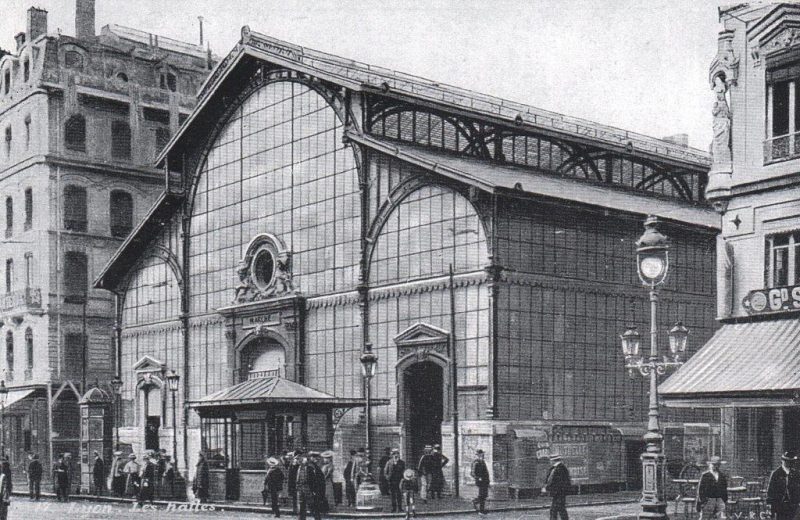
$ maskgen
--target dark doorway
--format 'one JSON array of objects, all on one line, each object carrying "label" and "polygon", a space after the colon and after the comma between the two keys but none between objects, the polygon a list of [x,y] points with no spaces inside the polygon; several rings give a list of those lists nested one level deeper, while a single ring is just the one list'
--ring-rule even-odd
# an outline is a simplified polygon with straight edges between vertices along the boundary
[{"label": "dark doorway", "polygon": [[646,448],[646,442],[636,440],[634,441],[625,441],[626,461],[626,482],[628,490],[640,490],[642,487],[642,477],[643,479],[641,456]]},{"label": "dark doorway", "polygon": [[422,455],[426,444],[441,444],[441,425],[443,418],[443,371],[442,367],[432,362],[427,361],[414,364],[405,370],[404,375],[405,400],[408,411],[408,421],[406,425],[407,447],[407,464],[415,466]]},{"label": "dark doorway", "polygon": [[145,431],[145,450],[160,450],[159,436],[159,432],[161,421],[160,416],[149,416],[146,418]]},{"label": "dark doorway", "polygon": [[792,450],[796,451],[800,450],[800,407],[793,407],[789,408],[783,408],[783,437],[784,451]]}]

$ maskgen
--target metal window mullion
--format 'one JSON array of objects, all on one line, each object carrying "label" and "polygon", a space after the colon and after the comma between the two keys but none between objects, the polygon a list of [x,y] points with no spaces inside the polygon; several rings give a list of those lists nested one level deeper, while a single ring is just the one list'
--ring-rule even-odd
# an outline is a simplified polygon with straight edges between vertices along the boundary
[{"label": "metal window mullion", "polygon": [[795,120],[794,116],[795,112],[796,101],[795,82],[790,80],[788,87],[789,92],[788,93],[789,102],[788,113],[788,122],[789,144],[788,155],[792,157],[794,150],[795,130]]},{"label": "metal window mullion", "polygon": [[787,259],[788,267],[787,281],[788,285],[794,285],[796,277],[794,261],[795,259],[795,238],[793,233],[789,237],[789,241]]}]

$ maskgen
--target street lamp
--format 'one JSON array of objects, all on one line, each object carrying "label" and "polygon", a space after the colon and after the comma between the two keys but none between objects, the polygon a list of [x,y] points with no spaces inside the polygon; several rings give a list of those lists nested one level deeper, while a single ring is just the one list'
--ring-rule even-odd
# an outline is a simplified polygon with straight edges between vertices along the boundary
[{"label": "street lamp", "polygon": [[121,420],[119,410],[119,400],[120,400],[123,383],[118,374],[112,380],[111,382],[110,382],[114,396],[114,417],[115,429],[116,449],[119,450],[119,424]]},{"label": "street lamp", "polygon": [[370,462],[371,452],[371,379],[375,376],[378,357],[372,351],[372,344],[368,342],[364,344],[364,350],[360,358],[362,370],[362,375],[365,379],[366,401],[366,449],[367,461]]},{"label": "street lamp", "polygon": [[173,430],[173,458],[175,467],[178,468],[177,449],[177,433],[176,410],[176,396],[179,386],[180,376],[172,369],[166,377],[169,390],[172,396],[172,408]]},{"label": "street lamp", "polygon": [[666,519],[665,482],[663,443],[663,437],[660,431],[657,384],[658,375],[664,375],[667,369],[682,365],[681,356],[685,351],[688,330],[680,321],[669,331],[670,351],[672,355],[672,361],[666,356],[659,361],[657,341],[657,316],[658,288],[666,279],[669,268],[669,239],[657,230],[658,220],[653,216],[648,216],[644,224],[645,231],[637,241],[637,269],[639,277],[644,286],[649,289],[650,311],[650,354],[646,359],[640,352],[641,337],[635,327],[630,327],[620,336],[625,360],[625,366],[632,375],[637,369],[644,377],[650,376],[649,406],[647,431],[643,438],[646,443],[646,450],[641,457],[643,467],[642,508],[642,516],[651,519]]},{"label": "street lamp", "polygon": [[6,400],[8,393],[8,389],[5,384],[5,380],[0,380],[0,425],[2,425],[2,430],[0,430],[0,455],[5,456],[5,431],[6,427],[5,422],[5,406]]}]

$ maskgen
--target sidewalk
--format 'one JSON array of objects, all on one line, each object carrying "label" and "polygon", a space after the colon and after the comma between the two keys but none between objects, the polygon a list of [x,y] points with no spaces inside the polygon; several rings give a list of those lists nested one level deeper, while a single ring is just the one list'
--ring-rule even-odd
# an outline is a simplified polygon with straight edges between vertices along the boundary
[{"label": "sidewalk", "polygon": [[[475,512],[470,499],[447,497],[440,500],[429,500],[428,504],[418,503],[417,510],[419,516],[441,516]],[[568,496],[569,507],[578,506],[635,503],[640,497],[640,492],[617,492],[619,493],[574,495]],[[527,511],[549,509],[549,497],[540,497],[535,499],[515,500],[488,500],[486,506],[488,512]],[[384,497],[383,511],[375,511],[361,512],[351,508],[340,506],[324,516],[332,518],[382,518],[403,517],[403,513],[389,513],[391,507],[388,497]],[[216,511],[271,513],[270,508],[259,504],[235,502],[209,502],[207,506],[214,506]],[[118,503],[133,503],[132,499],[105,496],[99,497],[91,495],[74,495],[69,498],[73,500]],[[171,502],[163,500],[154,500],[155,505],[165,506]],[[55,499],[54,493],[42,493],[42,497]],[[14,491],[14,496],[27,496],[26,492]],[[291,509],[281,508],[282,514],[291,514]]]}]

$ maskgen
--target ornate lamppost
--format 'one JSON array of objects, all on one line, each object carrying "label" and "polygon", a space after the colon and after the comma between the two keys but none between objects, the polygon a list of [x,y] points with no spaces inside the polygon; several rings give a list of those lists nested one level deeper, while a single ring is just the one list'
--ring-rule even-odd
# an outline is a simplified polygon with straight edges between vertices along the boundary
[{"label": "ornate lamppost", "polygon": [[0,424],[2,428],[0,431],[0,455],[4,456],[6,455],[5,432],[6,428],[5,419],[5,406],[6,400],[8,393],[8,389],[5,384],[5,380],[0,380]]},{"label": "ornate lamppost", "polygon": [[658,375],[663,375],[667,369],[682,365],[681,356],[685,351],[688,331],[679,321],[669,332],[670,347],[672,361],[665,356],[659,361],[657,341],[657,317],[658,287],[664,283],[669,269],[669,239],[657,230],[657,219],[653,216],[649,216],[644,223],[645,231],[636,243],[638,276],[645,287],[649,289],[650,309],[650,353],[648,359],[639,353],[641,338],[635,327],[628,328],[621,336],[626,368],[632,373],[637,370],[645,377],[650,376],[649,406],[647,431],[643,438],[646,443],[646,450],[641,457],[643,467],[642,510],[639,518],[658,519],[666,519],[665,480],[663,444],[663,437],[660,431],[657,383]]},{"label": "ornate lamppost", "polygon": [[371,380],[375,376],[378,357],[372,351],[372,343],[366,342],[360,359],[362,370],[362,375],[365,379],[366,407],[366,449],[367,461],[371,461]]},{"label": "ornate lamppost", "polygon": [[123,383],[118,374],[110,381],[114,397],[114,416],[115,438],[115,443],[116,447],[115,450],[119,450],[119,428],[121,419],[120,416],[119,404]]},{"label": "ornate lamppost", "polygon": [[166,376],[168,387],[172,397],[172,408],[173,430],[173,458],[176,469],[178,467],[177,450],[177,432],[176,409],[176,396],[179,386],[180,376],[172,369],[169,374]]}]

